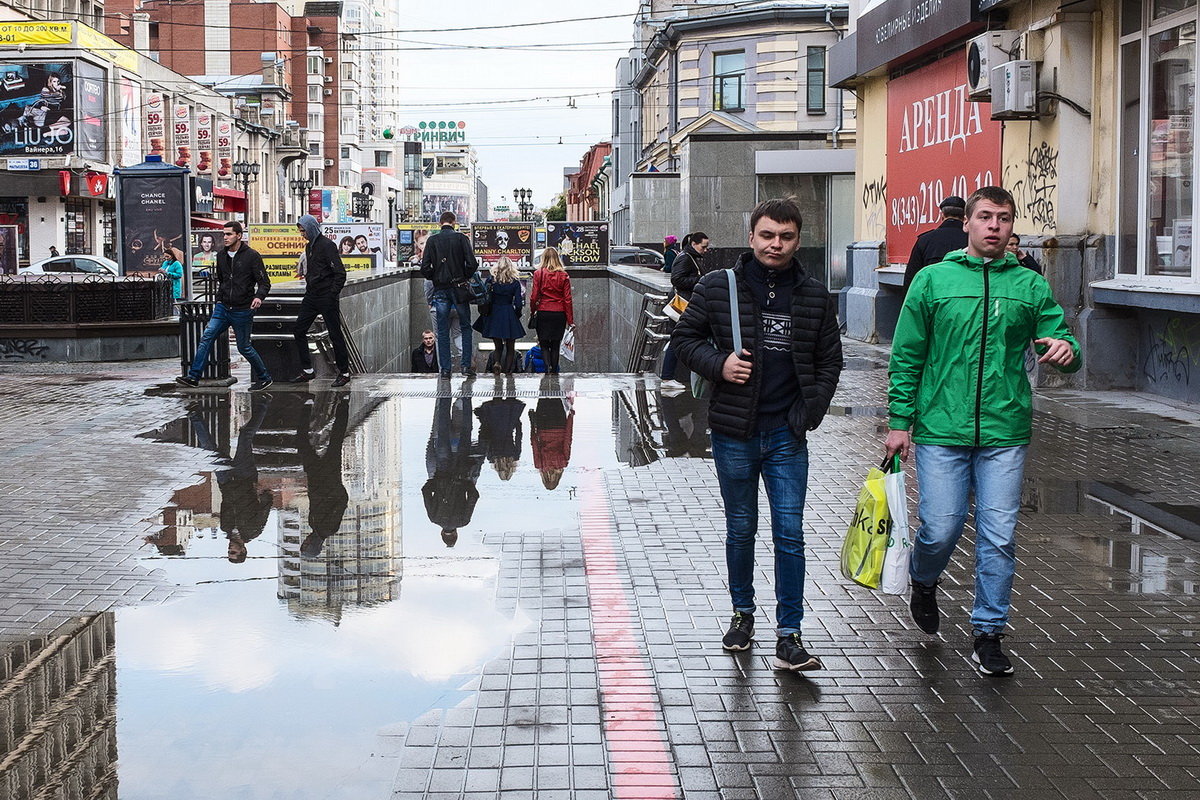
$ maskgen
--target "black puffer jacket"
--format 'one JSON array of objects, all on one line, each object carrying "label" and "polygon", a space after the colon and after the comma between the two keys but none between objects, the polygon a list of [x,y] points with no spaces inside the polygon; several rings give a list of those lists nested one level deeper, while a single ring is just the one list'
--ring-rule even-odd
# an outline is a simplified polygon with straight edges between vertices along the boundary
[{"label": "black puffer jacket", "polygon": [[689,300],[695,286],[706,272],[702,264],[703,257],[690,246],[676,256],[671,266],[671,284],[684,300]]},{"label": "black puffer jacket", "polygon": [[[747,439],[756,431],[758,402],[763,378],[759,369],[752,370],[750,381],[744,384],[727,383],[721,378],[724,361],[733,350],[732,325],[727,272],[721,269],[704,276],[696,286],[686,311],[676,326],[670,344],[686,367],[713,381],[708,423],[713,431],[739,439]],[[835,300],[821,283],[806,274],[796,261],[797,276],[791,303],[793,334],[792,359],[801,391],[788,412],[788,426],[797,437],[803,440],[807,431],[817,428],[826,413],[838,383],[843,361]],[[753,254],[743,253],[735,270],[738,286],[739,318],[743,347],[754,355],[754,365],[764,364],[761,343],[762,318],[747,280],[745,265]]]}]

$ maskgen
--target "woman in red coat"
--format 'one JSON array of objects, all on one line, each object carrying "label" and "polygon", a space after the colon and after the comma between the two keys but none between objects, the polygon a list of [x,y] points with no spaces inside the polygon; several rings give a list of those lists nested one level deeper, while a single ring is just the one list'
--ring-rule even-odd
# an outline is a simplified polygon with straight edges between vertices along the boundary
[{"label": "woman in red coat", "polygon": [[560,346],[567,326],[574,328],[573,304],[570,279],[565,270],[557,250],[551,247],[543,252],[539,268],[534,273],[530,301],[531,314],[536,314],[534,325],[537,333],[538,341],[550,374],[559,374]]},{"label": "woman in red coat", "polygon": [[574,410],[567,411],[561,398],[541,398],[536,407],[530,411],[531,437],[534,466],[540,472],[544,486],[551,491],[557,487],[570,460],[572,443]]}]

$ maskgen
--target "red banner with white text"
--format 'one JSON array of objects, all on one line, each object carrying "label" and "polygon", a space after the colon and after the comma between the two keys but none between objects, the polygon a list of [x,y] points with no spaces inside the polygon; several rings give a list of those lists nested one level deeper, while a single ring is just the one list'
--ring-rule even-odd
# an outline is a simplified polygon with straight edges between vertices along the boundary
[{"label": "red banner with white text", "polygon": [[1001,122],[990,120],[991,103],[973,103],[967,99],[966,59],[960,51],[888,82],[886,202],[888,263],[906,263],[917,235],[938,225],[940,201],[949,195],[965,197],[984,185],[997,185],[1001,179]]}]

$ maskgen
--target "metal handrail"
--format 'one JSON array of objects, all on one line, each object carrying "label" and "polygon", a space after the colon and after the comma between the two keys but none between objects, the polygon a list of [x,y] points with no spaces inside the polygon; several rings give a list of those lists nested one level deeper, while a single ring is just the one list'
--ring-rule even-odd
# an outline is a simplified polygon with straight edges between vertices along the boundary
[{"label": "metal handrail", "polygon": [[636,325],[630,353],[626,365],[626,372],[645,372],[648,363],[652,364],[657,361],[669,337],[661,331],[669,321],[668,317],[658,312],[670,298],[662,294],[648,292],[643,294],[641,307],[636,319]]}]

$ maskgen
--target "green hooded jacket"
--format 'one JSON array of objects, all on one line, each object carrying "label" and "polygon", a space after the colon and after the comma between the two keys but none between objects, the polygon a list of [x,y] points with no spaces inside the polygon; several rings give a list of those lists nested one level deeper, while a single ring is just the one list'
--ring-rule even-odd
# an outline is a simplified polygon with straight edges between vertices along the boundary
[{"label": "green hooded jacket", "polygon": [[1049,284],[1040,274],[1022,267],[1016,257],[1010,253],[989,262],[956,249],[947,258],[916,273],[898,320],[890,361],[889,426],[891,430],[911,430],[915,443],[948,446],[1000,447],[1028,444],[1032,426],[1032,391],[1024,369],[1024,352],[1033,339],[1048,337],[1069,341],[1076,357],[1062,372],[1076,372],[1082,365],[1079,345],[1067,328],[1061,306],[1054,299]]}]

